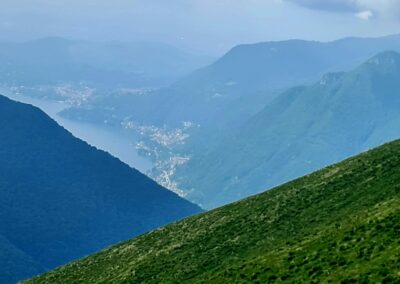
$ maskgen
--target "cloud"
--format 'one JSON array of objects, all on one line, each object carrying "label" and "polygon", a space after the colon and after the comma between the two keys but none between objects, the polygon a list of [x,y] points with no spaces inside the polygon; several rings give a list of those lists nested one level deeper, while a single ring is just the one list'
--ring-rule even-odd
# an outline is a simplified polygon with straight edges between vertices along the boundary
[{"label": "cloud", "polygon": [[320,10],[338,12],[354,12],[358,11],[359,6],[358,8],[357,1],[355,0],[284,0],[290,2],[291,2],[300,6],[315,10]]},{"label": "cloud", "polygon": [[[219,55],[237,44],[273,40],[283,40],[291,38],[299,38],[317,40],[330,40],[350,36],[377,36],[399,32],[400,20],[388,21],[383,17],[399,10],[399,0],[168,0],[29,0],[0,0],[0,41],[20,41],[50,36],[57,36],[99,41],[158,41],[176,45],[184,49]],[[328,13],[320,11],[333,11]]]},{"label": "cloud", "polygon": [[289,2],[314,10],[320,10],[332,12],[348,13],[352,13],[358,18],[363,20],[367,20],[373,17],[388,18],[396,18],[400,21],[400,0],[332,0],[283,0]]},{"label": "cloud", "polygon": [[360,8],[360,9],[369,10],[375,14],[376,15],[382,18],[395,18],[400,21],[400,0],[379,0],[381,1],[375,0],[358,0],[357,2]]},{"label": "cloud", "polygon": [[364,11],[362,11],[355,14],[356,17],[362,20],[369,20],[374,15],[373,12],[372,12],[368,10]]}]

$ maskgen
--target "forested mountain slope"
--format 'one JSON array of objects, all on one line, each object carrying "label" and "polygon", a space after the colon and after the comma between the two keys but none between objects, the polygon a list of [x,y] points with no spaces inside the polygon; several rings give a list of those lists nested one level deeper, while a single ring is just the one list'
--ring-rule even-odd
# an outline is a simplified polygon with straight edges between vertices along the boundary
[{"label": "forested mountain slope", "polygon": [[107,246],[193,214],[200,212],[200,208],[179,197],[105,152],[99,150],[74,137],[37,108],[12,101],[0,95],[0,244],[4,249],[0,258],[0,275],[1,283],[7,283],[33,275],[45,269],[50,269],[99,250]]},{"label": "forested mountain slope", "polygon": [[283,93],[260,112],[249,120],[234,134],[223,139],[217,147],[201,155],[194,156],[178,173],[182,187],[193,189],[188,198],[208,207],[215,207],[262,191],[351,156],[386,142],[400,138],[400,54],[393,52],[384,52],[370,59],[351,72],[343,73],[328,73],[313,85],[293,88]]}]

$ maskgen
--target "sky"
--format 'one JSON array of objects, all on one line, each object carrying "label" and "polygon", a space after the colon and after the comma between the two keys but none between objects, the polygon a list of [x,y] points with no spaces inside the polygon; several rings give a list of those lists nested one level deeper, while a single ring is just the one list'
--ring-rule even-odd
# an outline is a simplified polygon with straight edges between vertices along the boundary
[{"label": "sky", "polygon": [[125,41],[129,42],[146,41],[167,43],[192,52],[219,56],[237,44],[276,40],[301,39],[327,41],[350,36],[377,36],[400,33],[400,0],[111,0],[0,0],[0,41],[22,41],[52,36],[98,41]]}]

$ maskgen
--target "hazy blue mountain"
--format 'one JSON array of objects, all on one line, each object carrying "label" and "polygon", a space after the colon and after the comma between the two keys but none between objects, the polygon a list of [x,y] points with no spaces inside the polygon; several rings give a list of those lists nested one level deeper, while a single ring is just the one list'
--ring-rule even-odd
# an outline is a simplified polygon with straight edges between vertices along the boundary
[{"label": "hazy blue mountain", "polygon": [[252,114],[261,108],[262,102],[266,103],[277,94],[276,90],[282,90],[300,84],[311,83],[327,72],[347,71],[355,67],[376,54],[383,51],[390,50],[400,51],[400,35],[371,39],[351,38],[326,43],[311,41],[293,40],[278,42],[270,42],[237,46],[213,64],[197,71],[176,83],[162,94],[167,97],[161,108],[163,120],[174,122],[191,121],[196,123],[213,125],[225,120],[223,126],[237,115],[238,110],[248,109],[243,117]]},{"label": "hazy blue mountain", "polygon": [[7,253],[11,257],[0,256],[0,275],[1,283],[11,283],[15,280],[31,276],[43,269],[50,269],[98,250],[112,244],[201,211],[200,208],[179,197],[105,152],[98,150],[73,136],[37,108],[0,97],[0,246],[7,249],[0,251]]},{"label": "hazy blue mountain", "polygon": [[111,93],[107,96],[95,97],[84,104],[67,110],[62,113],[65,118],[87,121],[120,127],[121,123],[127,121],[142,125],[152,125],[170,128],[181,127],[183,122],[188,121],[201,126],[191,130],[187,148],[182,150],[186,155],[188,150],[191,156],[210,148],[210,137],[215,140],[241,127],[244,122],[259,111],[276,96],[288,88],[300,84],[311,83],[327,72],[345,71],[354,68],[377,53],[389,50],[400,50],[400,35],[394,35],[380,38],[349,38],[326,43],[313,41],[291,40],[287,41],[240,45],[234,48],[214,63],[192,73],[169,87],[141,94]]},{"label": "hazy blue mountain", "polygon": [[306,87],[296,87],[285,92],[246,123],[235,135],[225,138],[219,146],[205,154],[195,156],[178,174],[184,187],[193,189],[188,198],[208,207],[212,207],[250,195],[310,172],[354,154],[400,137],[400,54],[393,52],[384,52],[369,60],[353,71],[346,73],[328,73],[316,84]]},{"label": "hazy blue mountain", "polygon": [[95,117],[101,117],[100,121],[112,118],[120,120],[128,116],[136,121],[153,124],[178,126],[184,121],[190,121],[208,127],[217,127],[221,129],[238,126],[242,122],[259,111],[274,97],[285,89],[301,84],[310,84],[327,72],[348,71],[378,53],[389,50],[400,51],[400,35],[378,38],[349,38],[331,42],[323,42],[296,40],[269,42],[236,46],[216,62],[192,73],[169,87],[149,93],[144,96],[118,96],[110,98],[102,98],[80,108],[67,111],[65,115],[72,118],[76,117],[91,120]]},{"label": "hazy blue mountain", "polygon": [[98,43],[83,41],[69,40],[61,38],[47,38],[23,43],[14,43],[4,42],[0,43],[0,79],[4,85],[41,85],[63,83],[83,83],[110,88],[123,87],[150,87],[168,84],[198,68],[210,63],[212,59],[207,57],[192,55],[165,44],[153,43]]},{"label": "hazy blue mountain", "polygon": [[[193,186],[182,181],[187,174],[192,175],[203,174],[202,165],[194,166],[207,152],[218,153],[219,150],[212,152],[219,145],[220,141],[235,134],[247,120],[258,113],[277,96],[297,84],[311,84],[327,72],[348,71],[356,67],[378,53],[388,50],[400,50],[400,35],[394,35],[380,38],[349,38],[326,43],[311,41],[292,40],[280,42],[270,42],[237,46],[216,62],[189,75],[169,87],[150,92],[130,94],[124,93],[113,93],[106,96],[96,97],[79,106],[66,110],[61,114],[66,118],[86,121],[120,129],[129,126],[144,136],[142,145],[146,156],[152,156],[157,166],[151,175],[158,180],[165,179],[164,173],[170,173],[165,186],[169,186],[171,180],[179,190],[192,191]],[[183,170],[182,173],[175,171],[176,165],[175,160],[180,157],[190,158],[194,160],[190,169],[194,173]],[[182,122],[192,122],[190,129],[185,129]],[[182,129],[183,134],[177,138],[176,128]],[[144,132],[142,126],[148,127]]]}]

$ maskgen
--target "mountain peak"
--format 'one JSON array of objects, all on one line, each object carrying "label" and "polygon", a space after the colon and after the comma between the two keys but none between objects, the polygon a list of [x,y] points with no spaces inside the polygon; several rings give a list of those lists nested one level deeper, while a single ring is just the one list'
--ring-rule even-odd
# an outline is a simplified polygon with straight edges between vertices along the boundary
[{"label": "mountain peak", "polygon": [[385,66],[400,66],[400,53],[393,51],[386,51],[381,53],[380,53],[375,56],[366,62],[368,65]]},{"label": "mountain peak", "polygon": [[319,82],[320,85],[326,85],[337,82],[347,73],[344,72],[331,72],[324,75],[323,76]]}]

